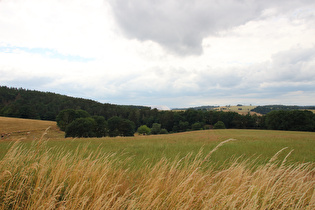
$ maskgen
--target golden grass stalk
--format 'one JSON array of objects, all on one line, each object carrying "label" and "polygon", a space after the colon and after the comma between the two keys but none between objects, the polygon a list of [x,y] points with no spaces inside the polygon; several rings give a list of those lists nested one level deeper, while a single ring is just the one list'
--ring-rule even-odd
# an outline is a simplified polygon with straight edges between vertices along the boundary
[{"label": "golden grass stalk", "polygon": [[212,166],[210,156],[224,143],[220,144],[203,159],[201,152],[194,156],[190,154],[183,158],[172,161],[162,158],[156,165],[148,166],[135,170],[129,170],[121,167],[121,161],[129,161],[121,159],[114,154],[102,154],[99,149],[91,154],[86,148],[79,148],[74,152],[66,152],[62,149],[58,151],[47,149],[44,141],[40,141],[40,147],[36,143],[29,149],[23,148],[20,143],[13,144],[10,150],[0,162],[0,209],[315,209],[315,201],[314,189],[315,183],[315,165],[310,163],[290,164],[277,164],[274,157],[268,164],[256,167],[252,160],[242,161],[236,160],[228,166],[218,170]]}]

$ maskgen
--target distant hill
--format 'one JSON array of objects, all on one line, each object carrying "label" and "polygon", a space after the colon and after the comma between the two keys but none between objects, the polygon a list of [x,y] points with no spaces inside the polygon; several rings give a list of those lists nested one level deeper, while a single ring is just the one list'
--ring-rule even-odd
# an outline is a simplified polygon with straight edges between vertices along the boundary
[{"label": "distant hill", "polygon": [[293,110],[314,110],[315,112],[315,106],[295,106],[279,105],[275,105],[255,106],[246,106],[238,104],[237,106],[201,106],[197,107],[181,108],[174,108],[171,110],[177,111],[181,110],[184,111],[189,109],[198,110],[205,110],[210,111],[208,110],[223,111],[228,112],[228,111],[232,112],[236,112],[242,114],[246,114],[250,113],[251,114],[255,114],[255,113],[264,115],[274,110],[288,110],[286,111]]},{"label": "distant hill", "polygon": [[199,106],[197,107],[183,108],[172,108],[172,110],[186,110],[190,109],[199,110],[214,110],[212,109],[216,108],[220,106]]},{"label": "distant hill", "polygon": [[315,110],[315,106],[295,106],[277,105],[267,105],[265,106],[258,106],[251,110],[251,111],[262,114],[266,114],[272,111],[277,110],[288,110],[286,111],[293,110]]},{"label": "distant hill", "polygon": [[54,121],[56,117],[61,110],[68,109],[81,109],[87,111],[89,114],[103,116],[107,119],[113,116],[117,116],[128,117],[132,110],[139,109],[152,109],[144,106],[133,106],[117,105],[105,103],[105,104],[91,100],[80,98],[71,97],[54,93],[48,92],[43,92],[32,90],[28,90],[21,88],[12,88],[4,86],[0,86],[0,116],[10,117],[14,117],[30,119],[34,119],[49,120]]}]

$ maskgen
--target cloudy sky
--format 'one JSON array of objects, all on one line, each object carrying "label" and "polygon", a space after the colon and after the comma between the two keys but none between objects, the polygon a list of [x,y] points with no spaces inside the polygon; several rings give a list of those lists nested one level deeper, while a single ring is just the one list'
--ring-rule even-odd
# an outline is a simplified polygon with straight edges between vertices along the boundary
[{"label": "cloudy sky", "polygon": [[0,0],[0,85],[47,91],[78,97],[92,99],[104,103],[142,105],[164,105],[172,108],[206,105],[248,104],[259,105],[273,104],[298,105],[315,105],[315,0],[309,0],[128,0]]}]

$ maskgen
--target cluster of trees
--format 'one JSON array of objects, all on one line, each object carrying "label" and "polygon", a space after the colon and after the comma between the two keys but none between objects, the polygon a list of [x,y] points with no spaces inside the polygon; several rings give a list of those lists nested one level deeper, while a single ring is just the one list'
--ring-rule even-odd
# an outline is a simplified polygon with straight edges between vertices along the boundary
[{"label": "cluster of trees", "polygon": [[310,111],[294,110],[287,111],[281,110],[277,111],[273,111],[268,113],[265,117],[265,121],[266,129],[277,130],[282,130],[301,131],[315,131],[315,114]]},{"label": "cluster of trees", "polygon": [[161,134],[168,134],[168,132],[165,128],[161,128],[161,124],[157,123],[153,123],[152,128],[150,128],[146,125],[143,125],[138,128],[137,131],[141,136],[141,134],[143,135],[147,135],[154,134],[152,135]]},{"label": "cluster of trees", "polygon": [[57,117],[57,124],[62,131],[65,131],[65,137],[94,137],[113,136],[111,137],[118,136],[133,136],[135,132],[135,126],[133,122],[127,119],[123,119],[117,116],[111,117],[107,122],[103,116],[92,116],[87,112],[83,110],[66,109],[60,112]]}]

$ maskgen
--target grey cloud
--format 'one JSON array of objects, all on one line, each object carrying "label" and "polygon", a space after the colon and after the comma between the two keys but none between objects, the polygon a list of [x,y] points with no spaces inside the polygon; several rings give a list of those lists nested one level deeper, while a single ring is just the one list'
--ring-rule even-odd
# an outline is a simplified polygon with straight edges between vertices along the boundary
[{"label": "grey cloud", "polygon": [[304,49],[298,48],[291,49],[287,51],[278,53],[272,57],[271,70],[270,75],[272,80],[277,81],[300,82],[306,82],[313,81],[315,84],[315,47],[311,48]]},{"label": "grey cloud", "polygon": [[[233,99],[245,100],[249,103],[255,103],[255,100],[265,101],[271,99],[281,102],[281,97],[293,92],[302,91],[303,94],[314,95],[315,85],[315,48],[295,48],[275,54],[270,61],[237,68],[218,68],[205,67],[201,70],[189,71],[183,67],[155,67],[146,71],[146,74],[139,73],[131,78],[128,75],[120,77],[119,82],[115,81],[110,81],[106,85],[118,91],[113,94],[104,91],[100,96],[104,101],[121,104],[158,104],[167,105],[171,107],[176,107],[196,101],[204,101],[208,100],[210,104],[214,104],[210,101],[228,101],[233,104]],[[287,100],[290,102],[290,96]]]},{"label": "grey cloud", "polygon": [[[293,87],[293,89],[298,89],[301,87],[311,85],[315,88],[315,46],[311,48],[293,48],[286,51],[279,52],[271,57],[271,60],[266,62],[258,63],[239,69],[234,70],[232,69],[226,70],[232,74],[234,72],[238,72],[238,77],[240,78],[240,82],[239,87],[242,88],[254,89],[256,91],[262,90],[266,90],[272,88],[279,89],[278,86],[282,86],[285,89],[289,87]],[[230,76],[228,74],[226,79],[231,80]]]},{"label": "grey cloud", "polygon": [[198,84],[200,89],[198,94],[207,97],[217,97],[221,94],[227,97],[235,97],[235,96],[251,98],[276,98],[291,92],[301,91],[305,93],[314,94],[315,86],[315,47],[311,48],[295,48],[275,54],[271,59],[271,61],[260,63],[237,69],[205,69],[200,72],[198,79]]},{"label": "grey cloud", "polygon": [[110,3],[115,19],[125,34],[130,38],[135,38],[142,41],[149,40],[155,41],[170,51],[180,55],[197,55],[202,53],[202,39],[210,35],[215,35],[218,31],[228,29],[231,27],[243,24],[250,20],[260,18],[261,12],[266,9],[276,7],[283,11],[306,4],[315,4],[310,0],[281,0],[277,1],[271,0],[260,1],[244,0],[222,0],[218,1],[202,0],[179,1],[177,0],[162,0],[158,1],[154,0],[111,0]]},{"label": "grey cloud", "polygon": [[216,90],[221,89],[230,89],[235,88],[241,85],[243,78],[240,70],[236,69],[209,69],[201,70],[198,76],[198,84],[202,90],[210,91],[216,89]]}]

